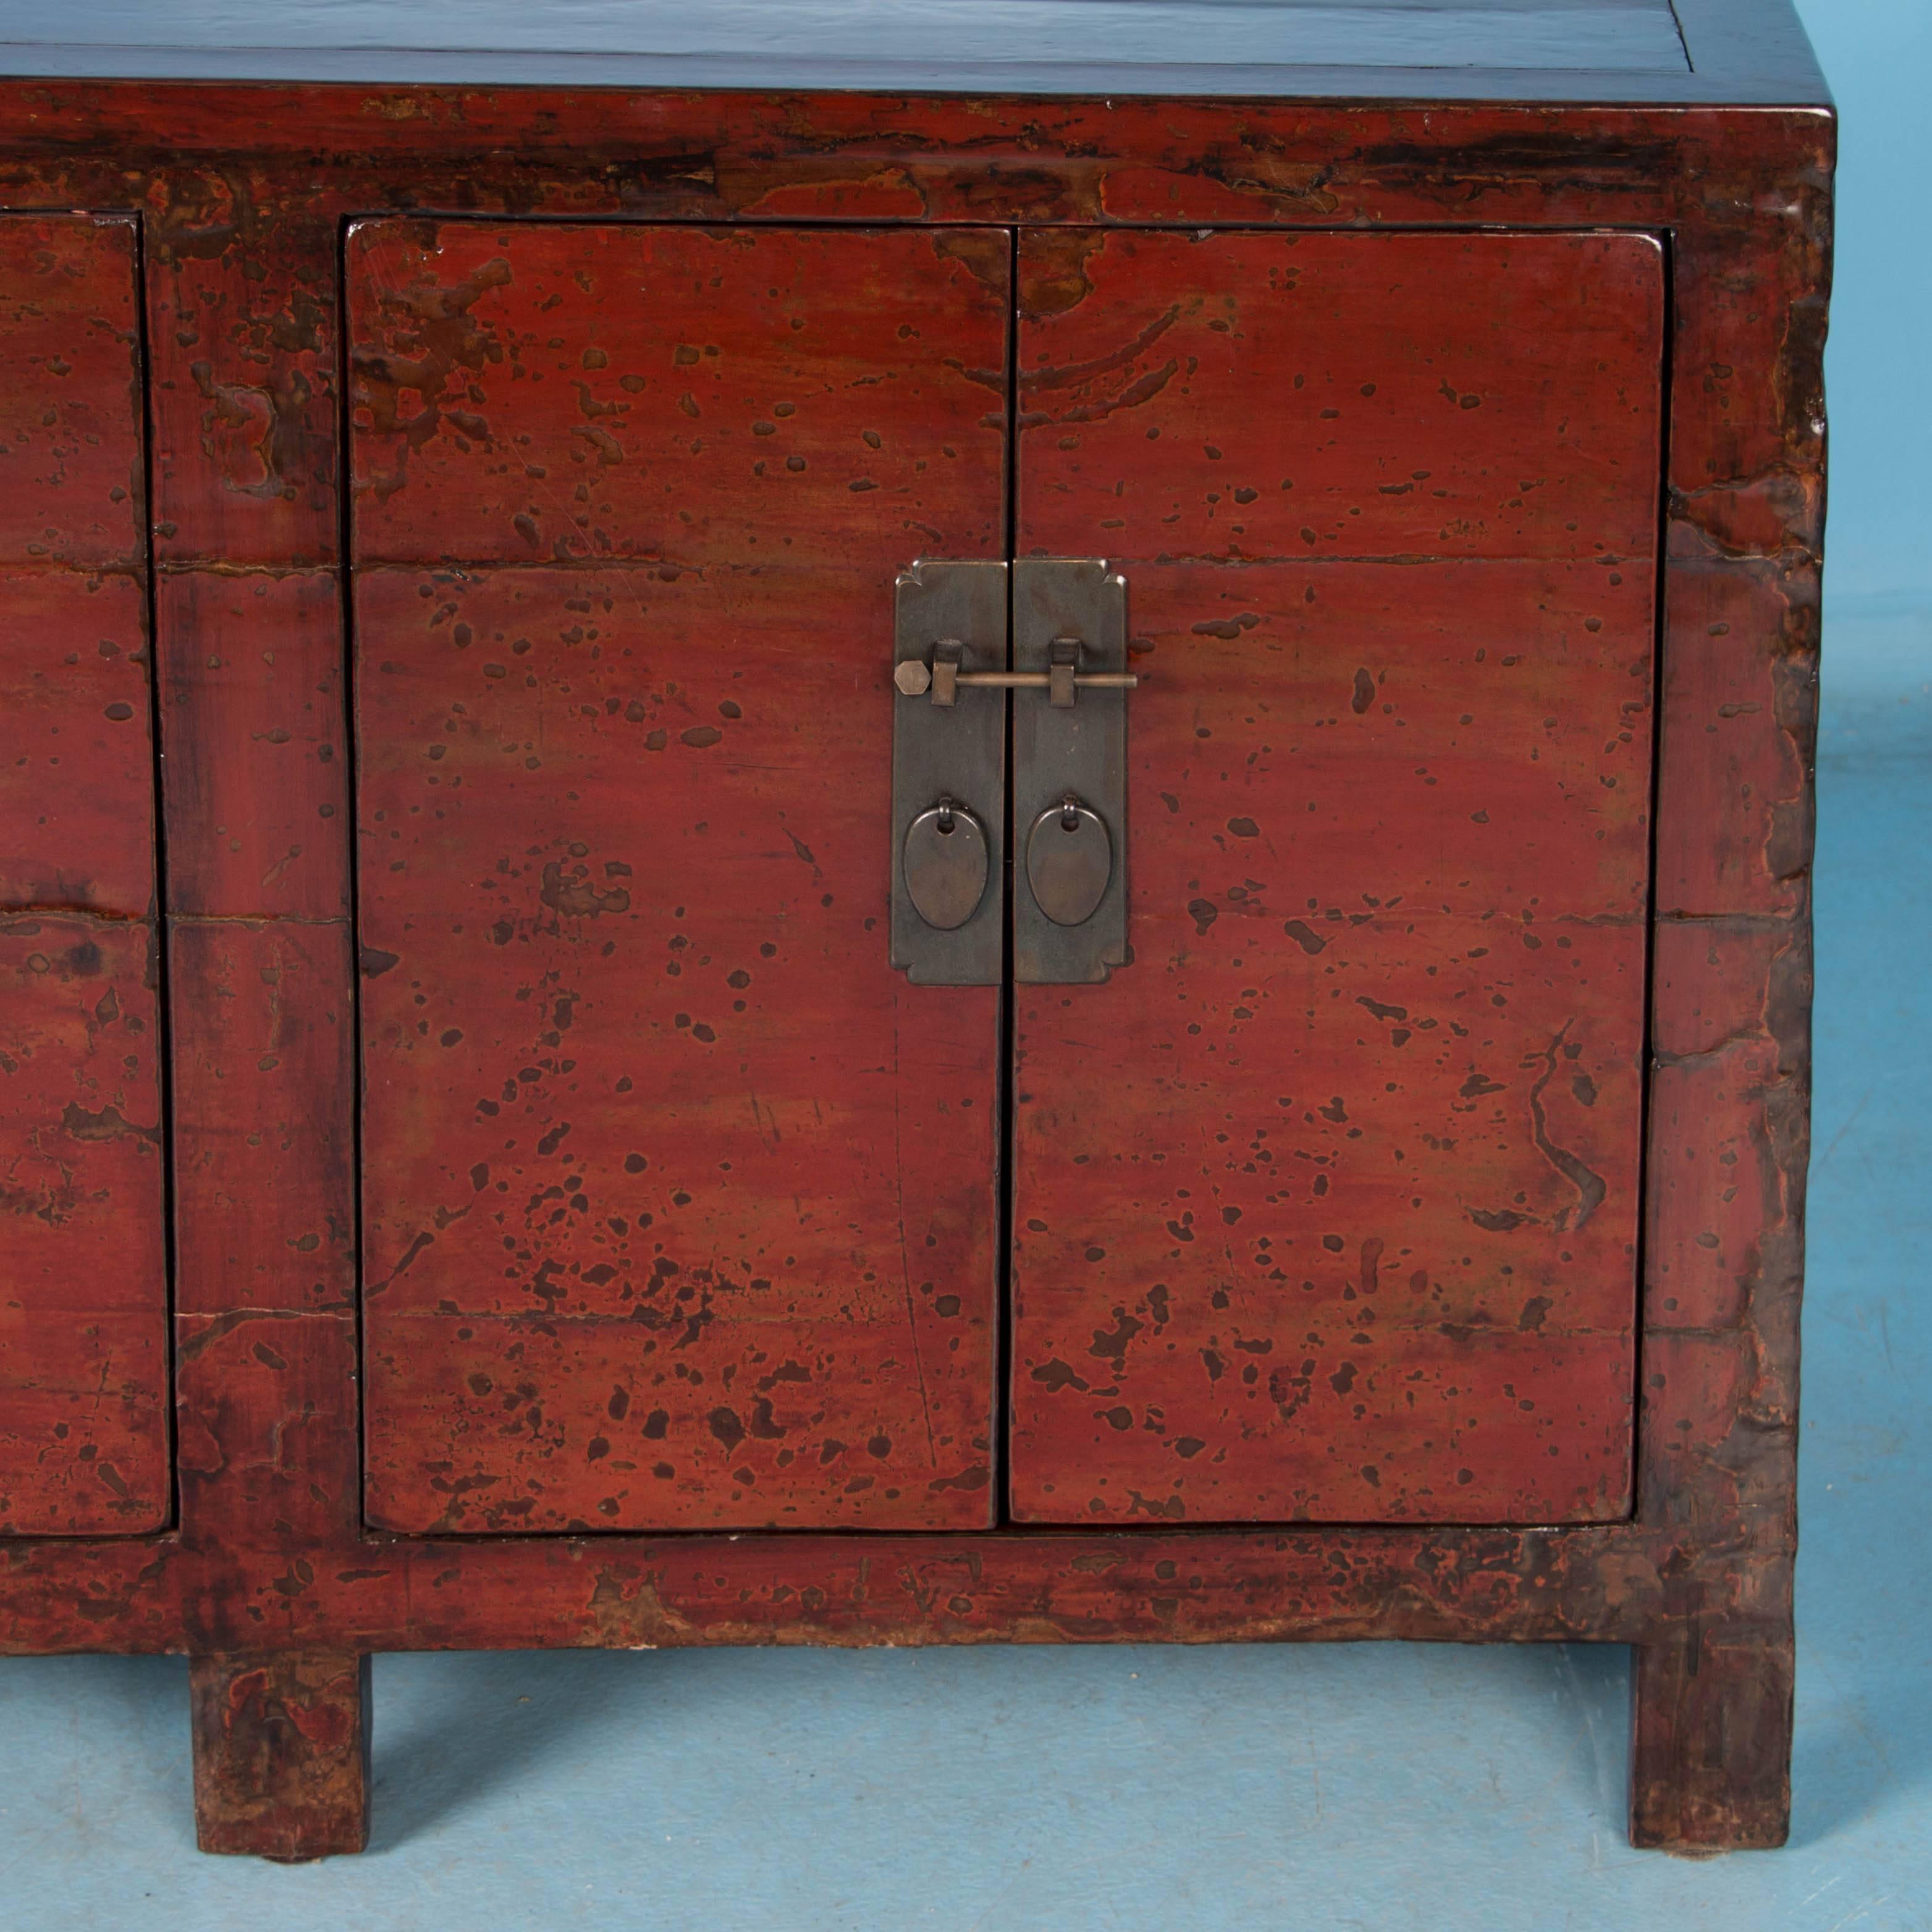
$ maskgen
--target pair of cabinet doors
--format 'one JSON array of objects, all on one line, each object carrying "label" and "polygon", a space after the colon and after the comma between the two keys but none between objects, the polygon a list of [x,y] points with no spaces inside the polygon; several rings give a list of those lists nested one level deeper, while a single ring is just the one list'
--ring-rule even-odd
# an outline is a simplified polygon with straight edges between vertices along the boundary
[{"label": "pair of cabinet doors", "polygon": [[[372,220],[348,237],[356,723],[360,832],[368,1510],[399,1532],[985,1526],[994,1521],[1588,1520],[1628,1511],[1640,1167],[1663,293],[1660,251],[1647,236],[574,226]],[[1136,668],[1128,736],[1130,962],[1102,985],[914,986],[889,963],[894,580],[914,557],[1103,556],[1128,578]]]},{"label": "pair of cabinet doors", "polygon": [[[1592,1522],[1629,1510],[1641,1171],[1664,300],[1662,252],[1647,235],[658,226],[374,218],[345,234],[349,610],[358,831],[366,1512],[402,1534],[1299,1521]],[[916,558],[1102,557],[1128,579],[1134,669],[1127,744],[1128,964],[1093,986],[917,986],[890,963],[895,579]],[[88,1157],[139,1162],[141,1149],[96,1132]],[[74,1010],[70,1032],[92,1054],[106,1022]],[[70,1275],[74,1236],[50,1227],[44,1244]]]}]

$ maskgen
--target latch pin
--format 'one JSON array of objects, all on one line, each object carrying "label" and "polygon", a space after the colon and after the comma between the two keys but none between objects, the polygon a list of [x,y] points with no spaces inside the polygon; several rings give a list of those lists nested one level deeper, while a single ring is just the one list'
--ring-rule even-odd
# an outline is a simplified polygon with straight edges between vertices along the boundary
[{"label": "latch pin", "polygon": [[1078,638],[1054,638],[1050,669],[1045,672],[962,671],[959,668],[964,644],[958,639],[942,639],[935,645],[931,666],[914,658],[896,664],[893,680],[898,691],[909,697],[930,694],[934,706],[952,706],[960,688],[1047,689],[1050,706],[1059,710],[1073,706],[1077,688],[1127,689],[1137,688],[1140,678],[1133,673],[1078,674],[1077,668],[1080,646]]}]

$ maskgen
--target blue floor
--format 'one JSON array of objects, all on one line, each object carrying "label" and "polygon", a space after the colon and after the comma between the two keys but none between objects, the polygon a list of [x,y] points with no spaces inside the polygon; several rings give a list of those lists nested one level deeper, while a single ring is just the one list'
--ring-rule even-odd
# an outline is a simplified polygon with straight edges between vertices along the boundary
[{"label": "blue floor", "polygon": [[1248,1932],[1248,1928],[1594,1932],[1926,1932],[1932,1925],[1932,1547],[1923,1480],[1932,1460],[1932,1295],[1924,1276],[1932,1228],[1924,1102],[1932,1082],[1932,605],[1834,619],[1821,754],[1816,1100],[1807,1315],[1795,1828],[1788,1850],[1697,1863],[1630,1852],[1624,1840],[1628,1658],[1622,1650],[1378,1646],[398,1657],[376,1662],[376,1842],[367,1857],[294,1868],[196,1857],[192,1846],[185,1666],[178,1659],[50,1659],[0,1663],[0,1929],[123,1927],[214,1932],[296,1922],[309,1928],[624,1927],[776,1932]]}]

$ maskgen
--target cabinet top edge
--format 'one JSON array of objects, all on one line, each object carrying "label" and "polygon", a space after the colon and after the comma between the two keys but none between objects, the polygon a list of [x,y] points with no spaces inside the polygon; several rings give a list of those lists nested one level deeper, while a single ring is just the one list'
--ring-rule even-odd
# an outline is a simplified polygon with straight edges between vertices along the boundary
[{"label": "cabinet top edge", "polygon": [[29,0],[0,41],[0,81],[96,81],[759,92],[814,91],[974,97],[1618,105],[1828,106],[1831,96],[1790,0],[930,0],[915,8],[886,0],[722,0],[696,13],[662,0],[574,0],[534,12],[502,0],[429,0],[407,10],[354,0],[272,21],[238,0],[205,0],[190,23],[176,16],[158,35],[142,0]]}]

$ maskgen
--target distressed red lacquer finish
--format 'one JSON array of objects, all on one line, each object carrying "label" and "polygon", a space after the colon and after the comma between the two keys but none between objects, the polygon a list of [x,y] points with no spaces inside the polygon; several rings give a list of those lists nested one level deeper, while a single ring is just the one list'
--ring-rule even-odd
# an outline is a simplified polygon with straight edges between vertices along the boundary
[{"label": "distressed red lacquer finish", "polygon": [[1630,1503],[1662,302],[1660,249],[1638,236],[1080,236],[1022,244],[1021,548],[1109,556],[1127,572],[1143,685],[1130,713],[1129,880],[1134,960],[1102,987],[1021,988],[1017,1024],[1012,1495],[1022,1519],[1594,1520],[1622,1516]]},{"label": "distressed red lacquer finish", "polygon": [[[74,208],[138,210],[155,428],[152,540],[164,568],[157,591],[178,1174],[179,1520],[175,1529],[0,1541],[0,1647],[10,1651],[190,1649],[196,1654],[197,1805],[206,1843],[289,1856],[358,1841],[366,1681],[354,1659],[376,1648],[539,1645],[1410,1638],[1628,1642],[1636,1647],[1633,1833],[1639,1841],[1691,1850],[1778,1843],[1788,1804],[1798,1309],[1807,1102],[1811,722],[1814,709],[1822,412],[1819,396],[1828,282],[1832,125],[1823,108],[907,98],[884,94],[8,83],[0,86],[0,200],[28,227],[70,238],[111,230],[127,266],[135,220],[74,218]],[[1510,1528],[1432,1522],[1263,1528],[1106,1520],[1082,1531],[403,1537],[365,1526],[360,1496],[352,1129],[357,990],[345,909],[350,898],[346,742],[338,554],[344,220],[388,208],[458,212],[484,237],[464,271],[487,268],[488,231],[545,217],[754,226],[770,240],[788,221],[902,223],[940,258],[940,228],[989,224],[1027,230],[1028,308],[1042,322],[1098,314],[1104,256],[1136,223],[1301,235],[1414,227],[1550,232],[1600,225],[1666,238],[1671,354],[1652,916],[1654,966],[1635,1495],[1626,1520]],[[1234,396],[1224,422],[1180,416],[1195,440],[1167,500],[1103,500],[1138,464],[1056,474],[1081,545],[1130,560],[1138,629],[1156,647],[1133,703],[1137,758],[1161,682],[1222,706],[1206,727],[1251,746],[1312,742],[1276,728],[1276,713],[1240,712],[1207,688],[1265,662],[1363,752],[1426,729],[1437,794],[1466,789],[1476,768],[1445,742],[1468,705],[1446,683],[1456,608],[1503,626],[1561,624],[1565,664],[1605,693],[1621,607],[1577,544],[1592,529],[1602,469],[1574,472],[1576,508],[1466,490],[1456,514],[1487,524],[1482,541],[1432,540],[1401,474],[1377,476],[1372,498],[1344,466],[1351,446],[1396,459],[1361,382],[1399,380],[1374,369],[1288,451],[1268,447],[1299,392],[1251,383]],[[35,392],[7,419],[6,464],[20,436],[64,424],[60,454],[28,446],[26,475],[59,472],[68,495],[28,514],[40,548],[6,549],[9,714],[30,721],[24,756],[67,757],[81,733],[93,782],[72,794],[6,765],[8,919],[71,914],[90,928],[146,911],[139,839],[95,836],[138,784],[140,638],[128,621],[143,522],[134,445],[118,457],[74,411],[119,408],[134,380],[132,307],[106,346],[83,322],[9,363],[28,368]],[[675,501],[631,466],[598,467],[594,430],[623,442],[605,406],[639,398],[541,364],[552,336],[582,326],[580,291],[506,364],[456,362],[432,407],[418,393],[396,400],[425,437],[391,507],[435,497],[393,556],[399,584],[439,580],[406,634],[420,636],[439,601],[499,596],[482,580],[504,561],[626,577],[670,568],[708,586],[741,541],[782,534],[751,427],[809,426],[772,406],[659,428],[648,460],[700,481]],[[1165,1036],[1219,1074],[1291,1008],[1278,986],[1265,1009],[1232,933],[1264,933],[1291,975],[1353,956],[1241,852],[1278,831],[1282,817],[1220,799],[1189,824],[1215,918],[1204,936],[1170,914],[1118,986],[1179,944],[1226,1012],[1182,1016]],[[854,578],[876,573],[850,607],[851,699],[877,689],[889,578],[939,539],[866,518],[904,513],[882,486],[818,502],[814,525],[846,545]],[[1178,314],[1135,348],[1175,296],[1148,292],[1128,328],[1094,332],[1100,366],[1019,406],[1030,416],[1071,413],[1158,376],[1190,330],[1221,338],[1211,314]],[[1623,1091],[1614,1069],[1592,1068],[1593,1109],[1559,1066],[1542,1090],[1546,1135],[1607,1183],[1584,1238],[1611,1210],[1612,1167],[1587,1138]],[[1027,436],[1064,466],[1058,442],[1120,432],[1145,458],[1148,410],[1174,410],[1212,362],[1191,346],[1160,392],[1088,424],[1044,421]],[[812,739],[812,778],[856,823],[869,783],[882,814],[885,710],[871,737]],[[1530,664],[1484,659],[1496,718],[1580,779],[1586,748],[1543,734]],[[736,724],[777,742],[776,718],[724,685],[726,669],[763,662],[734,633],[680,688],[746,716]],[[482,441],[459,420],[507,377],[544,450]],[[1403,1292],[1388,1235],[1374,1298],[1362,1295],[1363,1250],[1322,1250],[1324,1282],[1358,1306]],[[1508,440],[1488,429],[1495,394],[1458,418],[1456,447],[1506,484]],[[9,1008],[79,1041],[92,1024],[44,975]],[[1515,830],[1524,856],[1569,864],[1577,821],[1560,809]],[[918,512],[956,555],[998,554],[997,507],[982,522]],[[1412,1056],[1425,1042],[1356,1006],[1349,1052]],[[424,310],[407,358],[425,375],[424,347],[475,351],[460,315]],[[417,770],[451,712],[424,705],[393,752],[397,774]],[[1007,406],[977,382],[990,356],[956,335],[952,375],[977,390],[967,422]],[[1434,372],[1407,400],[1425,422],[1479,385]],[[588,662],[550,614],[520,626],[553,663]],[[569,478],[571,500],[512,501],[526,464]],[[1274,476],[1231,476],[1237,448],[1292,456]],[[1560,332],[1526,346],[1526,366],[1561,374]],[[575,757],[595,741],[552,704],[542,713]],[[1546,1163],[1541,1193],[1508,1211],[1552,1216],[1563,1184]],[[883,367],[923,371],[927,344],[884,344]],[[655,552],[647,526],[675,515],[690,549]],[[76,573],[65,615],[50,619],[50,566]],[[792,444],[816,488],[836,445]],[[1558,1298],[1543,1312],[1549,1348],[1574,1342]],[[686,368],[661,401],[718,399]],[[1136,778],[1137,836],[1167,813]],[[88,1159],[140,1156],[139,1135],[88,1145]],[[1326,650],[1337,628],[1378,644],[1380,656]],[[724,303],[686,346],[723,346]],[[1492,1250],[1505,1256],[1553,1231],[1520,1227]],[[1540,1067],[1489,1072],[1526,1097]],[[1330,950],[1310,956],[1286,933],[1292,916]],[[1085,1036],[1072,1005],[1055,1011],[1056,1036]],[[47,354],[75,368],[106,354],[86,383],[58,374]],[[1348,524],[1379,532],[1374,548],[1345,549]],[[464,1175],[436,1192],[453,1214],[464,1206]],[[1255,563],[1223,544],[1239,514]],[[430,788],[399,776],[398,798],[428,805]],[[981,231],[976,260],[995,262],[1007,244]],[[395,429],[380,456],[386,475],[403,467]],[[821,867],[849,829],[821,846],[795,825]],[[60,256],[23,243],[22,273]],[[1495,1304],[1518,1321],[1541,1291]],[[1354,671],[1380,680],[1358,713]],[[721,797],[760,796],[742,771]],[[908,1244],[914,1294],[931,1270]],[[1392,796],[1419,782],[1408,767],[1390,774]],[[1582,863],[1594,892],[1607,876],[1595,859]]]},{"label": "distressed red lacquer finish", "polygon": [[997,992],[910,990],[886,960],[890,580],[918,551],[985,555],[1001,538],[1007,244],[994,234],[538,229],[482,224],[364,226],[351,241],[365,1113],[369,1510],[399,1530],[985,1523],[992,1462]]},{"label": "distressed red lacquer finish", "polygon": [[161,1238],[164,1211],[154,945],[146,923],[51,914],[0,914],[0,982],[6,1004],[0,1040],[0,1128],[7,1147],[0,1189],[10,1229],[4,1266],[4,1358],[0,1358],[0,1531],[13,1534],[100,1534],[155,1528],[167,1514],[166,1310]]},{"label": "distressed red lacquer finish", "polygon": [[147,629],[136,231],[131,222],[68,217],[0,218],[0,1204],[7,1232],[0,1275],[0,1534],[112,1534],[154,1530],[168,1516],[165,1223],[154,848],[154,767]]},{"label": "distressed red lacquer finish", "polygon": [[140,360],[136,316],[137,230],[132,220],[76,215],[0,218],[0,337],[7,378],[0,389],[0,555],[10,562],[124,571],[138,570],[145,558]]},{"label": "distressed red lacquer finish", "polygon": [[112,918],[147,918],[154,896],[154,743],[151,722],[146,586],[138,568],[74,569],[14,562],[0,568],[0,602],[7,615],[5,650],[0,656],[0,904],[14,908],[50,908]]}]

